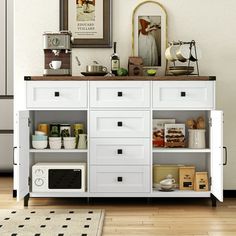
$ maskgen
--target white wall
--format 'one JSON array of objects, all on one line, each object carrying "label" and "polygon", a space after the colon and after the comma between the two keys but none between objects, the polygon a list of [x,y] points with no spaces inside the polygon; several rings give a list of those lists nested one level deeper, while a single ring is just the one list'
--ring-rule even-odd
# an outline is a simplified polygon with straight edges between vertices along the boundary
[{"label": "white wall", "polygon": [[[169,24],[168,28],[169,36],[169,40],[196,40],[203,52],[203,57],[200,63],[200,71],[202,75],[217,75],[217,109],[224,109],[224,117],[225,121],[224,130],[224,143],[228,148],[228,165],[224,170],[224,189],[236,189],[236,144],[235,139],[236,127],[235,123],[236,111],[235,107],[236,99],[236,94],[235,90],[236,84],[235,72],[236,62],[236,34],[235,30],[236,14],[235,15],[236,4],[236,0],[229,0],[225,1],[219,0],[171,0],[173,1],[159,0],[164,5],[168,13]],[[57,31],[59,28],[59,0],[25,0],[23,1],[15,1],[15,99],[15,111],[25,108],[25,86],[23,78],[26,75],[42,75],[43,71],[42,33],[45,31]],[[114,0],[113,13],[113,39],[118,42],[118,50],[121,60],[121,66],[126,67],[128,55],[131,55],[131,16],[133,8],[141,1],[137,0]],[[91,63],[95,59],[106,66],[110,66],[109,59],[112,49],[73,49],[73,75],[79,75],[80,71],[85,71],[84,65]],[[77,55],[80,59],[83,66],[79,69],[74,58]]]}]

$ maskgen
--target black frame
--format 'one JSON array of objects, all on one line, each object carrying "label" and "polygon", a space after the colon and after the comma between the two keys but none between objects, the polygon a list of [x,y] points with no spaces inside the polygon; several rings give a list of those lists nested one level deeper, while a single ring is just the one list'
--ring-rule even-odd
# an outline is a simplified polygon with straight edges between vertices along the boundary
[{"label": "black frame", "polygon": [[[88,39],[90,38],[82,39],[74,38],[72,45],[73,48],[111,48],[112,46],[112,0],[103,0],[104,4],[103,5],[103,38],[101,39]],[[61,31],[66,30],[70,30],[68,24],[68,1],[70,0],[60,0],[60,29]]]}]

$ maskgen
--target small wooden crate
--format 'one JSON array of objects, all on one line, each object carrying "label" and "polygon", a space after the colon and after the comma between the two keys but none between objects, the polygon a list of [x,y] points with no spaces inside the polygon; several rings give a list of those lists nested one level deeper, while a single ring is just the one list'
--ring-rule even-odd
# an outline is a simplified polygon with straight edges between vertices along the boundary
[{"label": "small wooden crate", "polygon": [[197,191],[209,191],[208,177],[208,173],[206,172],[196,172],[195,175],[194,190]]},{"label": "small wooden crate", "polygon": [[185,166],[183,167],[179,167],[179,189],[182,190],[194,190],[194,183],[195,171],[195,167],[193,166]]}]

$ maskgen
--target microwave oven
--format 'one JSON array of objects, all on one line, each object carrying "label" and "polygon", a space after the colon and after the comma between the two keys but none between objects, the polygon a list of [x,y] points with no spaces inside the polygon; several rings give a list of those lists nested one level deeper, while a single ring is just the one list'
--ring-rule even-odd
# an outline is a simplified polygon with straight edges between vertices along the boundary
[{"label": "microwave oven", "polygon": [[85,192],[86,188],[86,163],[38,163],[32,166],[32,192]]}]

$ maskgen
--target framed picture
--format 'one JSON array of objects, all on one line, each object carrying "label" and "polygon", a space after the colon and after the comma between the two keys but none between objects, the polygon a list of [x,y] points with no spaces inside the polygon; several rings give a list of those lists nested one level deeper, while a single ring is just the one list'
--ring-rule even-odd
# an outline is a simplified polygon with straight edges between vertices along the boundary
[{"label": "framed picture", "polygon": [[157,68],[158,75],[165,75],[166,66],[165,51],[168,45],[167,28],[167,14],[165,8],[159,3],[155,1],[144,1],[137,6],[133,11],[132,22],[133,27],[132,32],[132,50],[134,56],[138,56],[143,58],[143,63],[144,69],[153,68]]},{"label": "framed picture", "polygon": [[111,0],[60,0],[60,30],[68,30],[72,32],[73,42],[71,47],[78,48],[108,48],[112,47],[111,18],[111,9],[112,5]]}]

